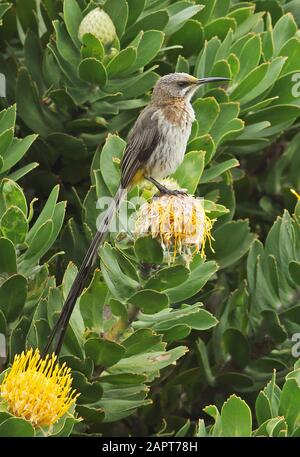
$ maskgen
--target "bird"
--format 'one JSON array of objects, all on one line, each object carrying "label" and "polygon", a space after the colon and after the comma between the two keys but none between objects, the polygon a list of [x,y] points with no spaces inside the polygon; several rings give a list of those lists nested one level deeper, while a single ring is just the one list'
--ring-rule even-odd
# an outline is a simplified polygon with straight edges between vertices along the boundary
[{"label": "bird", "polygon": [[189,74],[176,72],[160,77],[155,84],[149,104],[141,111],[128,137],[127,145],[125,149],[121,163],[121,176],[120,185],[112,203],[108,208],[89,247],[57,320],[48,338],[44,351],[44,357],[52,347],[55,354],[59,355],[70,318],[77,300],[83,291],[97,256],[98,249],[105,240],[112,219],[129,189],[144,180],[148,180],[155,185],[161,194],[177,195],[184,192],[180,190],[170,190],[157,181],[175,172],[183,160],[195,115],[191,102],[192,97],[201,85],[230,80],[225,77],[210,77],[198,78]]}]

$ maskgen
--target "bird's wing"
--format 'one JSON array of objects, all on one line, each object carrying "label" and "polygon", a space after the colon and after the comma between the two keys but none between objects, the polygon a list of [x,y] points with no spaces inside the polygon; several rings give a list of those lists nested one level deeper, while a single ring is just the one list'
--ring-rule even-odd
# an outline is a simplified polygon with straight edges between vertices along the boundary
[{"label": "bird's wing", "polygon": [[122,172],[122,186],[127,187],[134,178],[137,172],[141,169],[143,165],[149,158],[161,139],[161,135],[162,135],[158,126],[158,113],[157,108],[149,106],[142,111],[137,120],[129,136],[128,142],[123,156],[121,168]]}]

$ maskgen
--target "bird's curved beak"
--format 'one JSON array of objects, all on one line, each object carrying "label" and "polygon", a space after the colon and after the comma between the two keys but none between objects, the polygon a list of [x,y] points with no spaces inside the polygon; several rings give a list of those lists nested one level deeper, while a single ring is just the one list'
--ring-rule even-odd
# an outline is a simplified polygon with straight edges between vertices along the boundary
[{"label": "bird's curved beak", "polygon": [[230,79],[231,78],[223,77],[206,77],[208,78],[203,78],[197,79],[197,80],[196,84],[201,85],[201,84],[212,83],[222,81],[229,81]]}]

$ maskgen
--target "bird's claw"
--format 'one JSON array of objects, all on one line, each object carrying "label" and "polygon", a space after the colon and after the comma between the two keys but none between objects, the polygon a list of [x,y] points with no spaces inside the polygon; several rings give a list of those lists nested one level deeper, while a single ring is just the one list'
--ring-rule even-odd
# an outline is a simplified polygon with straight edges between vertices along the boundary
[{"label": "bird's claw", "polygon": [[185,198],[188,194],[185,191],[181,190],[171,190],[166,188],[165,190],[160,191],[160,195],[178,196],[185,196]]}]

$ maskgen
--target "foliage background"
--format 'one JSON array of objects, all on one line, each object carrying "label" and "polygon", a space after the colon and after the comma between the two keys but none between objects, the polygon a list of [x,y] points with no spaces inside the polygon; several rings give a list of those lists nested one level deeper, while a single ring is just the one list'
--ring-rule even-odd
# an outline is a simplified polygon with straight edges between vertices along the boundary
[{"label": "foliage background", "polygon": [[[2,371],[25,346],[43,346],[95,230],[97,197],[114,195],[120,176],[119,163],[129,130],[142,107],[148,103],[150,91],[159,75],[181,70],[199,76],[230,76],[229,87],[202,87],[194,101],[196,117],[184,162],[174,176],[190,192],[203,197],[210,218],[217,219],[213,230],[215,253],[209,252],[205,262],[197,255],[188,269],[180,260],[173,266],[164,265],[161,247],[155,240],[145,238],[134,241],[128,236],[111,237],[101,250],[91,283],[78,302],[66,338],[61,358],[73,368],[75,386],[81,393],[76,410],[84,420],[74,426],[73,434],[131,435],[224,436],[288,436],[300,434],[300,407],[299,368],[292,354],[293,336],[300,330],[300,205],[288,189],[300,189],[298,120],[300,115],[299,73],[300,69],[300,1],[259,0],[250,2],[227,0],[182,1],[178,0],[28,0],[0,1],[0,69],[6,78],[6,97],[0,98],[0,267],[0,332],[5,335],[7,357],[0,358]],[[117,31],[113,53],[91,35],[85,37],[83,47],[78,39],[78,28],[84,14],[100,4],[113,20]],[[149,197],[149,189],[132,189],[131,196],[142,194]],[[60,425],[54,433],[69,435],[72,429]],[[35,433],[27,427],[19,428],[18,435]],[[8,434],[5,421],[0,424],[0,435]]]}]

